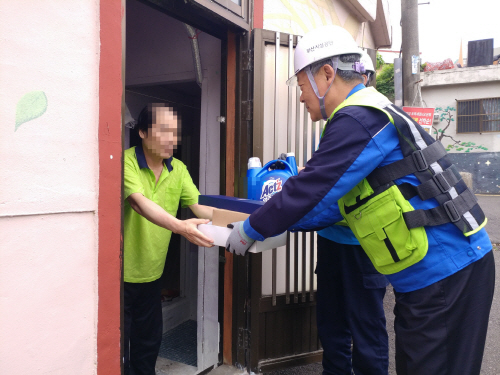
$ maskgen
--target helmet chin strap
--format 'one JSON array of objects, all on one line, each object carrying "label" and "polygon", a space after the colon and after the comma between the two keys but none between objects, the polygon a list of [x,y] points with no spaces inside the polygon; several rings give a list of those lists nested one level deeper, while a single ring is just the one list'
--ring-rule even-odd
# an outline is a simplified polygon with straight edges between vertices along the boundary
[{"label": "helmet chin strap", "polygon": [[321,114],[324,120],[328,120],[328,116],[326,112],[325,105],[325,97],[330,89],[332,85],[335,78],[338,64],[338,57],[336,56],[332,58],[332,63],[334,71],[334,75],[332,81],[328,87],[324,95],[323,96],[319,96],[319,92],[311,70],[311,66],[306,67],[306,73],[309,80],[314,91],[314,92],[318,99],[320,104],[320,108]]}]

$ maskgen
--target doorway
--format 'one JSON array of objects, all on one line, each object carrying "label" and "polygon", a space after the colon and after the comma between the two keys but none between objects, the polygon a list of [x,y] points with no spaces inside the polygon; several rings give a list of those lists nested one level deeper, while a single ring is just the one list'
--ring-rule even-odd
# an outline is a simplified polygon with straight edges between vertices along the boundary
[{"label": "doorway", "polygon": [[[182,141],[173,156],[181,160],[187,167],[194,182],[202,194],[220,194],[220,125],[217,121],[221,106],[221,41],[155,9],[146,3],[135,0],[126,0],[126,58],[125,103],[130,116],[125,133],[125,149],[138,144],[135,131],[130,128],[144,106],[153,102],[171,104],[178,110],[182,121]],[[158,373],[179,374],[197,374],[217,364],[219,348],[218,290],[219,264],[218,248],[202,248],[193,245],[180,236],[172,235],[165,267],[161,281],[162,287],[163,339],[157,364]],[[178,219],[186,219],[193,216],[189,209],[179,209]]]}]

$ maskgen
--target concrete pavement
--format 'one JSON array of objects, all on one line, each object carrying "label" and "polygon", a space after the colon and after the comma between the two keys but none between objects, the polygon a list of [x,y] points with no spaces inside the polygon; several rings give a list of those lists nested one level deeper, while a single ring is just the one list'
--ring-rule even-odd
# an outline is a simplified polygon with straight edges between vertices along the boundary
[{"label": "concrete pavement", "polygon": [[500,195],[476,195],[478,199],[479,204],[482,208],[485,213],[488,220],[488,224],[486,225],[486,229],[492,242],[492,243],[499,244],[500,242]]}]

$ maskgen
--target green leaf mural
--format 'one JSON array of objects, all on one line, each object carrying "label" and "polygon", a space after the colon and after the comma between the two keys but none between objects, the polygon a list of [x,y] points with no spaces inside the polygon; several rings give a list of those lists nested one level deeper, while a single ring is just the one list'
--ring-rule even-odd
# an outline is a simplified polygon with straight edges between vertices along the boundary
[{"label": "green leaf mural", "polygon": [[47,108],[47,97],[43,91],[33,91],[24,95],[18,102],[16,106],[16,115],[15,132],[23,124],[27,122],[37,118],[44,114]]}]

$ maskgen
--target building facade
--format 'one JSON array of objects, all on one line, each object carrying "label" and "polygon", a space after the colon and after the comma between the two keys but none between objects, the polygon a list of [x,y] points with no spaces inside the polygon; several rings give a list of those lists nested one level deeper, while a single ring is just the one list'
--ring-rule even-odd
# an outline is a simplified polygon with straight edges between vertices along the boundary
[{"label": "building facade", "polygon": [[422,79],[422,96],[426,106],[435,108],[435,118],[433,126],[434,135],[439,137],[444,134],[441,141],[449,150],[451,157],[461,172],[469,173],[472,180],[472,188],[475,193],[490,194],[500,194],[499,168],[500,146],[500,69],[498,65],[477,66],[421,73]]}]

